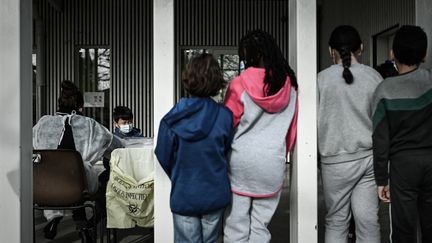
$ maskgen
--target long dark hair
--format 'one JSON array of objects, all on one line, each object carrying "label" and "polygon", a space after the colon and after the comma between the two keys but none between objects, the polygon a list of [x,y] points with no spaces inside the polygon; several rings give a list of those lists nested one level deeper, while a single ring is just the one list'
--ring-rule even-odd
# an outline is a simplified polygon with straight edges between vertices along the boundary
[{"label": "long dark hair", "polygon": [[68,113],[72,113],[70,112],[75,111],[79,114],[79,109],[83,107],[84,103],[83,95],[82,95],[81,91],[77,88],[75,84],[68,80],[64,80],[61,84],[61,88],[60,95],[58,99],[58,110],[59,112]]},{"label": "long dark hair", "polygon": [[349,84],[353,83],[354,77],[349,69],[351,65],[351,53],[354,53],[360,50],[362,42],[360,36],[358,32],[354,27],[347,25],[342,25],[335,28],[331,34],[329,41],[330,48],[337,50],[341,57],[344,70],[342,75],[348,85]]},{"label": "long dark hair", "polygon": [[284,58],[282,53],[276,42],[272,36],[266,32],[261,30],[256,30],[249,32],[241,38],[239,46],[239,52],[240,60],[245,63],[245,68],[252,67],[259,67],[261,58],[263,62],[265,70],[265,76],[264,81],[266,85],[266,91],[265,89],[266,97],[275,94],[284,86],[287,75],[290,77],[291,85],[297,89],[298,86],[296,77],[294,72],[289,65],[286,59]]}]

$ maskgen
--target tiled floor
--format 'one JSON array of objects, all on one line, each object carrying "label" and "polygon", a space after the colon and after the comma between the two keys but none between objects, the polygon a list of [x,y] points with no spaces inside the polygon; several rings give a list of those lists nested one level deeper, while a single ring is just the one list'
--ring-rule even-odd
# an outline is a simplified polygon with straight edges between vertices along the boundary
[{"label": "tiled floor", "polygon": [[[278,208],[269,226],[269,228],[272,234],[272,238],[271,243],[289,243],[289,225],[290,221],[289,216],[289,206],[290,202],[289,195],[289,174],[287,171],[287,174],[280,201]],[[319,177],[318,180],[319,183],[318,188],[318,221],[319,225],[318,234],[318,243],[324,243],[324,224],[325,208],[322,191],[322,187],[321,182]],[[379,218],[381,226],[381,243],[388,243],[388,236],[390,231],[389,226],[388,204],[382,203],[380,205]]]},{"label": "tiled floor", "polygon": [[[271,243],[289,243],[289,220],[289,206],[290,202],[289,195],[289,174],[287,169],[287,174],[278,208],[269,226],[272,237]],[[78,234],[75,230],[75,226],[71,218],[70,214],[65,216],[65,217],[59,225],[57,237],[52,242],[43,237],[43,228],[46,223],[39,213],[36,217],[36,242],[41,243],[49,242],[56,243],[77,243],[81,242],[79,238]],[[149,232],[148,230],[136,228],[135,229],[121,230],[118,231],[118,239],[120,243],[133,242],[140,242],[149,243],[153,242],[153,238],[143,241],[139,241],[139,238]],[[379,214],[380,218],[382,237],[382,243],[388,242],[389,227],[388,204],[381,204]],[[319,228],[318,233],[319,239],[319,243],[323,243],[324,230],[323,221],[325,213],[325,209],[322,194],[322,188],[319,184],[318,200],[319,204],[319,208],[318,212],[319,216]]]},{"label": "tiled floor", "polygon": [[[44,238],[43,231],[43,227],[45,226],[46,222],[40,215],[36,216],[35,225],[36,223],[35,229],[36,228],[35,238],[37,243],[45,243],[49,242],[54,243],[81,243],[78,233],[75,228],[75,225],[71,217],[70,213],[67,213],[61,222],[58,227],[58,233],[54,240],[49,240]],[[137,242],[146,243],[153,243],[153,237],[147,237],[143,239],[145,235],[150,235],[153,229],[137,228],[133,228],[131,229],[125,229],[117,230],[117,239],[119,243],[139,243]],[[100,224],[98,227],[98,243],[100,238],[99,229]],[[106,233],[105,231],[104,236],[104,242],[107,242]]]}]

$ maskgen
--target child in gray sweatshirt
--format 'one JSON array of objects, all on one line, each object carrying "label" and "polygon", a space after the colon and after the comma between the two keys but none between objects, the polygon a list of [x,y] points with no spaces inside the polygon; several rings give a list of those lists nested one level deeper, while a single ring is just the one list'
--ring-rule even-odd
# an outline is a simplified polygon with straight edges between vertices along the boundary
[{"label": "child in gray sweatshirt", "polygon": [[382,78],[375,70],[358,62],[356,56],[361,54],[363,46],[358,32],[352,26],[339,26],[332,32],[329,42],[329,50],[335,64],[322,71],[318,75],[319,100],[318,105],[318,143],[325,201],[327,212],[325,223],[325,243],[347,243],[349,223],[353,215],[355,220],[357,243],[380,243],[380,230],[378,222],[378,200],[376,194],[377,187],[374,178],[372,151],[372,124],[370,118],[373,93]]}]

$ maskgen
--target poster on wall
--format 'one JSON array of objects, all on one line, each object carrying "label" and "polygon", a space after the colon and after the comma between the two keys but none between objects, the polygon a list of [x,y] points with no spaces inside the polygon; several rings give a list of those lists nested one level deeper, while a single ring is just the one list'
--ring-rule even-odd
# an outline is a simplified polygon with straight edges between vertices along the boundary
[{"label": "poster on wall", "polygon": [[104,107],[104,92],[84,92],[84,107]]}]

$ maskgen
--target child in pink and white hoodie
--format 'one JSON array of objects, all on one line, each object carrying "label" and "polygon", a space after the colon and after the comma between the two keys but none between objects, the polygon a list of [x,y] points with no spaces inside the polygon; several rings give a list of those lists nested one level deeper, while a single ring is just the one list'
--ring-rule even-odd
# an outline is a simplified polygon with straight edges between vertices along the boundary
[{"label": "child in pink and white hoodie", "polygon": [[238,77],[231,81],[226,94],[225,104],[233,113],[233,124],[236,129],[232,144],[232,150],[229,156],[229,174],[233,199],[231,207],[227,209],[224,227],[224,243],[239,243],[243,242],[258,243],[270,242],[271,236],[267,227],[278,205],[282,186],[285,175],[286,155],[293,147],[296,135],[297,99],[297,84],[295,75],[274,40],[268,33],[258,30],[249,33],[241,39],[239,47],[240,60],[244,63],[246,69]]}]

